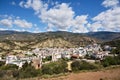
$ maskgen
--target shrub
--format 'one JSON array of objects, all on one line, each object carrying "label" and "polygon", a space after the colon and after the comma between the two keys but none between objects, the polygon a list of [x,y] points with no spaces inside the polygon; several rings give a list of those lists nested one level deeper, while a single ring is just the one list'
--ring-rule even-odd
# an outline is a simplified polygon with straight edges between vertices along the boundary
[{"label": "shrub", "polygon": [[28,64],[27,61],[19,71],[19,77],[22,78],[26,78],[35,77],[39,75],[41,73],[39,71],[41,70],[37,70],[30,64]]},{"label": "shrub", "polygon": [[109,56],[105,58],[102,62],[102,65],[105,67],[112,65],[119,65],[120,63],[120,59],[119,55],[117,56],[111,57]]},{"label": "shrub", "polygon": [[49,66],[45,65],[42,67],[42,73],[45,74],[51,74],[49,75],[53,74],[53,72],[51,68],[51,66],[47,65]]},{"label": "shrub", "polygon": [[18,79],[19,75],[19,71],[18,70],[14,70],[12,73],[13,77],[17,77]]},{"label": "shrub", "polygon": [[93,64],[83,61],[74,61],[71,65],[73,71],[86,70],[90,70],[99,68],[94,64]]},{"label": "shrub", "polygon": [[32,66],[29,66],[25,68],[25,70],[20,72],[20,76],[21,78],[25,78],[36,77],[38,74],[37,70]]},{"label": "shrub", "polygon": [[7,73],[3,70],[0,70],[0,77],[5,77],[3,76]]},{"label": "shrub", "polygon": [[47,64],[43,65],[42,68],[42,73],[45,74],[51,74],[49,75],[54,74],[64,73],[66,71],[67,63],[64,61],[56,61],[58,62],[54,62]]},{"label": "shrub", "polygon": [[0,62],[0,66],[6,65],[5,64],[5,62],[1,61]]},{"label": "shrub", "polygon": [[81,61],[80,66],[80,70],[87,70],[98,69],[96,68],[98,67],[93,64],[83,61]]},{"label": "shrub", "polygon": [[1,70],[14,70],[18,69],[18,66],[14,64],[6,64],[8,65],[1,66]]},{"label": "shrub", "polygon": [[116,64],[115,63],[114,59],[111,57],[107,57],[102,61],[102,65],[105,67],[112,65]]},{"label": "shrub", "polygon": [[73,71],[78,71],[80,68],[80,61],[75,61],[73,62],[72,62],[71,66]]}]

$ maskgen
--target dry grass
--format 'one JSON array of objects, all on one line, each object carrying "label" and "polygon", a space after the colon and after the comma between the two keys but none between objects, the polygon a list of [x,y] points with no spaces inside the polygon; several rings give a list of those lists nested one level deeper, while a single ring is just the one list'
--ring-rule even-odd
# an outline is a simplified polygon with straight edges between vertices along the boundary
[{"label": "dry grass", "polygon": [[111,68],[99,71],[96,71],[92,72],[94,71],[88,72],[84,72],[76,73],[72,73],[66,76],[63,76],[55,78],[41,79],[35,79],[38,80],[120,80],[120,67],[116,67],[118,68]]},{"label": "dry grass", "polygon": [[23,79],[21,80],[120,80],[120,66],[117,67],[111,67],[103,69],[102,69],[98,71],[94,70],[96,71],[83,71],[85,72],[82,71],[78,73],[68,73],[64,75],[65,74],[55,75],[51,75],[53,76],[47,75],[42,76],[42,78],[40,77],[35,78]]}]

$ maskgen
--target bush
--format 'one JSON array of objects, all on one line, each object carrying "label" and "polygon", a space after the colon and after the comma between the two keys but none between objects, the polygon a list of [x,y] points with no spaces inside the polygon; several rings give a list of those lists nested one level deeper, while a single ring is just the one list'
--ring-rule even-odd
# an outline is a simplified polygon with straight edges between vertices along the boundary
[{"label": "bush", "polygon": [[112,65],[120,65],[120,56],[119,55],[117,56],[111,57],[109,56],[105,58],[102,62],[102,65],[105,67]]},{"label": "bush", "polygon": [[80,70],[89,70],[98,69],[96,68],[98,67],[93,64],[83,61],[81,61],[80,66]]},{"label": "bush", "polygon": [[5,76],[6,72],[7,71],[1,70],[0,71],[0,78]]},{"label": "bush", "polygon": [[74,61],[71,65],[73,71],[86,70],[90,70],[99,68],[94,64],[93,64],[83,61]]},{"label": "bush", "polygon": [[14,64],[6,64],[8,65],[1,66],[1,70],[14,70],[18,69],[18,66]]},{"label": "bush", "polygon": [[13,77],[17,77],[18,79],[19,75],[19,71],[17,70],[16,70],[12,72]]},{"label": "bush", "polygon": [[5,64],[5,62],[1,61],[0,62],[0,66],[6,65]]},{"label": "bush", "polygon": [[27,63],[29,62],[25,62],[22,67],[21,70],[25,70],[26,68],[27,67],[32,65]]},{"label": "bush", "polygon": [[51,74],[49,75],[53,74],[53,72],[51,66],[48,65],[44,65],[42,68],[42,73],[45,74]]},{"label": "bush", "polygon": [[103,60],[102,65],[105,67],[112,65],[115,65],[115,59],[114,61],[113,57],[107,57]]},{"label": "bush", "polygon": [[20,76],[21,78],[25,78],[36,77],[38,74],[37,70],[32,66],[28,66],[28,68],[27,66],[25,70],[20,72]]},{"label": "bush", "polygon": [[[21,69],[20,69],[18,74],[20,75],[17,75],[21,78],[25,78],[36,77],[40,74],[41,74],[40,70],[36,70],[31,64],[29,64],[26,62]],[[16,72],[16,74],[17,74],[17,73]],[[16,77],[17,77],[17,76],[16,75]]]},{"label": "bush", "polygon": [[73,71],[78,71],[80,68],[80,61],[75,61],[73,62],[72,62],[71,66]]},{"label": "bush", "polygon": [[49,75],[54,74],[64,73],[66,71],[67,63],[64,61],[57,61],[59,62],[54,62],[47,64],[43,65],[42,69],[42,73],[45,74],[51,74]]}]

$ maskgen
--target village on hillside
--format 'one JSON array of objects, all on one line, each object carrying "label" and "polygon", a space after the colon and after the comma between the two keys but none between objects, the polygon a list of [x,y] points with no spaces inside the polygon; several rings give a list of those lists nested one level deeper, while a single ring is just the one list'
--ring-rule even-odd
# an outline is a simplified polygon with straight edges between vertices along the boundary
[{"label": "village on hillside", "polygon": [[115,47],[111,47],[107,45],[106,45],[102,48],[99,44],[93,43],[95,44],[91,44],[84,47],[72,48],[37,48],[32,50],[24,51],[21,52],[15,55],[11,54],[7,54],[7,55],[3,57],[3,56],[0,57],[0,61],[1,61],[5,62],[6,66],[8,64],[14,64],[20,68],[22,68],[23,64],[27,62],[28,64],[32,62],[32,66],[36,67],[35,68],[35,69],[39,69],[41,68],[43,64],[48,64],[48,63],[57,61],[61,59],[66,60],[67,60],[68,63],[74,60],[80,60],[85,61],[91,63],[95,63],[96,61],[100,61],[104,59],[107,56],[114,56],[110,54],[112,52],[110,52],[112,48],[116,48]]}]

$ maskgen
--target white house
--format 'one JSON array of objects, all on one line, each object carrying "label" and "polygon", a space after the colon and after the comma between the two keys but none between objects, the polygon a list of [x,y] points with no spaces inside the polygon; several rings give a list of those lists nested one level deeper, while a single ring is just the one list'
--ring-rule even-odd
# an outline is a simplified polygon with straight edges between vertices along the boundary
[{"label": "white house", "polygon": [[13,62],[18,60],[18,58],[17,57],[13,55],[10,55],[6,57],[6,64],[12,64]]},{"label": "white house", "polygon": [[26,61],[18,60],[17,56],[11,55],[10,55],[6,57],[6,64],[14,64],[18,66],[20,69],[22,67],[25,62]]},{"label": "white house", "polygon": [[61,54],[62,58],[65,58],[70,59],[71,57],[70,53],[65,51]]},{"label": "white house", "polygon": [[107,57],[109,52],[107,51],[103,51],[101,52],[97,52],[91,55],[96,59],[100,59],[101,61],[106,55]]}]

